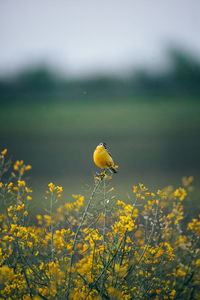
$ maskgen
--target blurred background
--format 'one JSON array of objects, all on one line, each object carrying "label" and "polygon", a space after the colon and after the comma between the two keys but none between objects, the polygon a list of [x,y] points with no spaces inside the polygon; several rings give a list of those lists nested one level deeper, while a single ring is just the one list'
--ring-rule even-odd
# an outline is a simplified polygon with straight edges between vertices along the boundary
[{"label": "blurred background", "polygon": [[7,148],[13,160],[22,159],[33,167],[30,174],[32,185],[39,200],[50,180],[64,186],[65,201],[73,193],[85,193],[87,186],[92,184],[94,175],[97,170],[92,158],[93,150],[100,141],[106,142],[110,147],[115,163],[119,165],[119,173],[112,179],[120,198],[126,198],[133,184],[142,182],[155,188],[171,184],[180,184],[182,176],[193,176],[199,181],[200,169],[200,40],[199,36],[200,20],[199,16],[200,4],[198,0],[138,1],[76,0],[10,1],[2,0],[0,4],[0,38],[1,42],[0,61],[0,143],[1,149]]}]

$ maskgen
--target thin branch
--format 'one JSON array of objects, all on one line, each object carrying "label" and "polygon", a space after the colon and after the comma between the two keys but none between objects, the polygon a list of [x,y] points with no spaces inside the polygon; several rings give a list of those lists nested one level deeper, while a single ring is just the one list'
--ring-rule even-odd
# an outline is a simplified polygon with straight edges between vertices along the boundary
[{"label": "thin branch", "polygon": [[71,251],[72,252],[70,260],[69,272],[69,276],[67,290],[67,300],[69,296],[69,293],[71,285],[71,281],[72,267],[75,254],[75,249],[79,233],[82,226],[84,222],[88,211],[95,194],[97,189],[99,186],[101,182],[102,181],[98,181],[94,187],[94,188],[88,202],[84,212],[80,223],[75,234]]}]

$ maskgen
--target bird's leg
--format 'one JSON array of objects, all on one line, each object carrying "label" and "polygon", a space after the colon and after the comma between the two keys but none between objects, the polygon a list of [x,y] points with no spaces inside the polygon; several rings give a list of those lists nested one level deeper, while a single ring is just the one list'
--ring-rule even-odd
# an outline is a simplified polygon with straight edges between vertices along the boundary
[{"label": "bird's leg", "polygon": [[113,175],[113,171],[109,168],[110,173]]},{"label": "bird's leg", "polygon": [[103,179],[105,175],[106,169],[102,169],[102,172],[100,173],[96,172],[96,176],[100,177],[101,181]]}]

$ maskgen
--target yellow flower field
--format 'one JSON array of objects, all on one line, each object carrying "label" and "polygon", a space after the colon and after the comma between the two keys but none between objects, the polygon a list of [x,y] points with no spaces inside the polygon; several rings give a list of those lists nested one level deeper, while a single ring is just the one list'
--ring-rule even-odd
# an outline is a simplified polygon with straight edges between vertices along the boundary
[{"label": "yellow flower field", "polygon": [[142,184],[134,185],[132,195],[128,202],[118,200],[115,196],[115,190],[112,186],[112,178],[103,172],[99,177],[95,177],[90,197],[86,198],[82,195],[73,195],[73,201],[58,205],[63,191],[62,187],[49,183],[46,193],[48,200],[48,206],[44,215],[33,215],[30,208],[32,189],[26,182],[26,173],[32,167],[19,160],[12,166],[10,160],[6,158],[7,150],[1,150],[0,159],[0,197],[2,209],[0,217],[0,299],[107,299],[200,299],[200,215],[186,222],[185,218],[184,201],[190,197],[192,177],[182,179],[182,186],[174,188],[170,186],[156,192],[150,190]]}]

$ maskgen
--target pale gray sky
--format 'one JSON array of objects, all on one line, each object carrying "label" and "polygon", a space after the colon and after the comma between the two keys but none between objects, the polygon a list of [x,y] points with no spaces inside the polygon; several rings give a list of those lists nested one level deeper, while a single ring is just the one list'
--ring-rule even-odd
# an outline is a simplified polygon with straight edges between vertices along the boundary
[{"label": "pale gray sky", "polygon": [[0,0],[0,74],[11,73],[30,63],[34,64],[41,61],[50,63],[66,72],[76,75],[94,72],[115,72],[125,70],[131,66],[158,66],[164,62],[165,49],[170,44],[179,45],[200,56],[200,0],[97,0],[5,0]]}]

